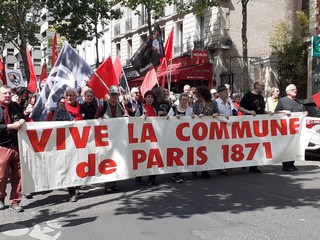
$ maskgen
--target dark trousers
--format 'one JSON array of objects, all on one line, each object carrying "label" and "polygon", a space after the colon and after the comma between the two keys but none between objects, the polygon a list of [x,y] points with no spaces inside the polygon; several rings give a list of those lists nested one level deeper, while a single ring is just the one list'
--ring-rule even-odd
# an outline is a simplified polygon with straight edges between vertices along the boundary
[{"label": "dark trousers", "polygon": [[[11,206],[12,205],[18,204],[21,202],[22,194],[21,173],[19,153],[17,147],[4,147],[0,146],[0,198],[3,199],[7,196],[6,192],[7,180],[10,176],[11,180],[11,190],[10,197],[9,201]],[[11,177],[10,174],[10,169],[11,171]]]}]

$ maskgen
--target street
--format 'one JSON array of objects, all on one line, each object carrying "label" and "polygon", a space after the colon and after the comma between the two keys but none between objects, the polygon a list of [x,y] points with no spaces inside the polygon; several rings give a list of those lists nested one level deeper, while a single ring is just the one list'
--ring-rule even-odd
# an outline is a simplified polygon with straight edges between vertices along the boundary
[{"label": "street", "polygon": [[108,195],[104,194],[103,184],[81,187],[81,195],[78,202],[72,203],[67,202],[67,190],[63,189],[34,194],[33,199],[23,199],[24,213],[15,213],[7,209],[0,211],[0,239],[27,239],[74,239],[79,240],[90,239],[150,240],[179,239],[191,240],[244,239],[248,240],[265,239],[319,239],[320,231],[319,225],[320,213],[319,209],[320,203],[320,162],[316,161],[295,162],[300,171],[287,173],[281,171],[281,164],[261,167],[262,174],[253,174],[241,168],[230,169],[227,176],[222,176],[216,171],[210,171],[212,179],[202,179],[199,175],[195,177],[188,173],[183,174],[188,180],[181,184],[172,182],[170,174],[158,176],[159,185],[151,187],[147,185],[147,177],[143,177],[141,183],[136,183],[134,179],[119,182],[121,192]]}]

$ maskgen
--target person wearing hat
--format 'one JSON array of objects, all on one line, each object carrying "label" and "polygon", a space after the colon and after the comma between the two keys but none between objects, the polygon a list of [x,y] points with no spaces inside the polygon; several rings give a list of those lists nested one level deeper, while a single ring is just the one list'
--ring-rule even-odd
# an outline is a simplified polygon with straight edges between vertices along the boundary
[{"label": "person wearing hat", "polygon": [[212,96],[212,100],[214,100],[218,98],[219,96],[216,89],[211,89],[210,92]]},{"label": "person wearing hat", "polygon": [[[114,85],[112,85],[109,89],[109,99],[103,102],[99,107],[95,118],[104,118],[102,119],[110,118],[114,118],[123,117],[125,114],[125,110],[124,110],[122,105],[119,101],[120,94],[120,90],[118,86]],[[112,182],[109,182],[105,183],[105,193],[111,193],[119,191],[120,189],[117,185],[116,181]]]},{"label": "person wearing hat", "polygon": [[220,114],[220,115],[231,116],[233,115],[233,110],[236,109],[231,99],[229,99],[229,92],[228,88],[224,85],[222,85],[218,87],[218,91],[217,92],[219,96],[216,100]]},{"label": "person wearing hat", "polygon": [[[228,117],[233,115],[233,109],[235,109],[234,105],[233,105],[232,101],[229,101],[229,97],[228,92],[229,94],[228,88],[224,85],[222,85],[218,87],[218,91],[217,92],[219,96],[215,101],[216,101],[220,115],[225,116],[227,119]],[[225,175],[227,174],[227,170],[225,169],[220,169],[219,172],[220,174]]]}]

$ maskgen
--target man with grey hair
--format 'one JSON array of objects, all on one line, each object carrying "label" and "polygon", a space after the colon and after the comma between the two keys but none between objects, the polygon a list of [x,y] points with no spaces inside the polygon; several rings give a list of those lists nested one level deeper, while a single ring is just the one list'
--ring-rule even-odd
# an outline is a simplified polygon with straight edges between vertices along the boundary
[{"label": "man with grey hair", "polygon": [[[280,113],[291,114],[291,112],[303,112],[303,106],[296,100],[297,98],[297,89],[295,85],[293,84],[289,84],[286,88],[286,92],[287,96],[280,99],[275,109],[275,113]],[[289,161],[287,162],[282,162],[283,167],[282,170],[285,171],[289,171],[289,172],[298,170],[298,168],[294,166],[294,161]]]},{"label": "man with grey hair", "polygon": [[15,212],[22,212],[23,208],[19,205],[21,201],[22,197],[22,189],[21,176],[20,159],[18,149],[18,142],[17,131],[21,128],[25,121],[24,116],[18,104],[12,101],[12,90],[8,85],[4,85],[0,87],[0,210],[5,209],[5,198],[7,195],[6,190],[7,184],[7,180],[10,176],[11,182],[11,189],[9,203],[9,209]]}]

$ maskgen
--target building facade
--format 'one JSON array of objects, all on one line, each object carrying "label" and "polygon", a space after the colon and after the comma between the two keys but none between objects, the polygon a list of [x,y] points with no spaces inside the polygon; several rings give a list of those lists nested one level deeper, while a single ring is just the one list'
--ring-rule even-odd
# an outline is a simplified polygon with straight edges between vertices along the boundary
[{"label": "building facade", "polygon": [[[243,72],[242,39],[241,35],[242,25],[242,6],[240,2],[236,0],[225,0],[220,7],[214,7],[205,11],[202,17],[197,16],[192,13],[182,14],[178,14],[174,5],[166,6],[162,17],[153,22],[153,25],[159,24],[164,36],[164,40],[166,40],[172,28],[174,28],[174,59],[184,58],[188,55],[191,59],[192,50],[198,49],[207,51],[212,74],[210,81],[205,83],[213,87],[221,84],[228,83],[232,85],[234,91],[239,92],[247,91],[243,82]],[[290,1],[292,0],[256,0],[248,2],[247,9],[247,17],[248,15],[247,28],[249,68],[251,80],[261,78],[266,80],[270,86],[274,85],[276,81],[277,75],[275,68],[277,61],[275,57],[271,56],[270,38],[273,36],[275,27],[283,21],[293,25],[295,24],[295,11],[304,9],[306,1],[300,0]],[[125,13],[122,19],[112,21],[110,25],[111,39],[111,55],[113,58],[118,55],[126,71],[126,75],[129,80],[138,76],[130,67],[130,59],[135,52],[145,40],[148,34],[146,14],[143,6],[140,6],[140,15],[135,15],[133,10],[117,5],[116,8],[120,8]],[[178,81],[183,81],[186,79],[178,79]],[[191,60],[190,64],[195,64]]]},{"label": "building facade", "polygon": [[[179,64],[174,80],[181,85],[187,83],[194,85],[200,85],[205,84],[211,87],[226,83],[230,84],[235,92],[248,92],[243,81],[242,27],[242,6],[239,0],[223,0],[221,7],[215,7],[205,10],[203,16],[197,16],[192,13],[179,14],[175,5],[166,6],[161,17],[156,20],[152,19],[152,25],[159,25],[163,32],[165,42],[172,28],[174,29],[174,41],[173,64]],[[283,21],[295,26],[295,11],[304,9],[307,5],[308,0],[256,0],[247,2],[247,35],[248,43],[249,71],[251,79],[263,78],[271,86],[276,84],[277,76],[276,67],[277,59],[271,55],[270,39],[273,35],[275,27]],[[132,68],[130,59],[147,37],[148,33],[147,22],[147,16],[144,6],[139,6],[140,15],[136,15],[134,10],[119,5],[113,7],[121,9],[124,13],[122,19],[111,21],[107,24],[100,24],[100,30],[105,34],[98,41],[99,63],[110,56],[114,59],[118,55],[125,70],[126,77],[129,81],[140,76]],[[45,63],[49,65],[51,57],[51,47],[49,43],[53,36],[48,21],[48,12],[43,10],[39,19],[41,44],[33,48],[38,52],[32,53],[37,75],[41,73],[41,65]],[[89,65],[94,66],[96,62],[95,40],[87,41],[80,45],[77,49],[81,57],[85,59]],[[2,52],[9,68],[13,67],[20,61],[13,47],[9,45]],[[199,62],[192,54],[195,50],[202,51],[208,57]],[[317,8],[312,9],[319,2],[315,0],[310,0],[310,13]],[[187,78],[189,74],[198,74],[199,78]],[[202,69],[191,68],[202,63]],[[174,90],[181,91],[180,85]],[[188,73],[185,68],[190,69]]]}]

